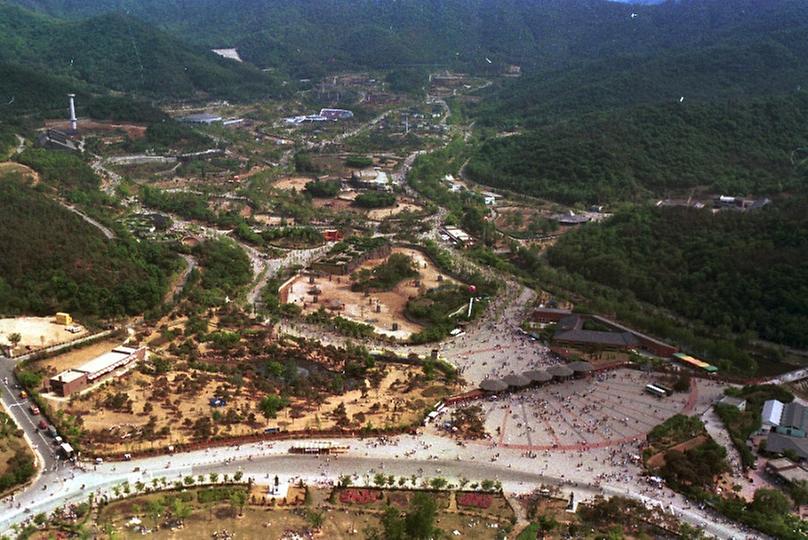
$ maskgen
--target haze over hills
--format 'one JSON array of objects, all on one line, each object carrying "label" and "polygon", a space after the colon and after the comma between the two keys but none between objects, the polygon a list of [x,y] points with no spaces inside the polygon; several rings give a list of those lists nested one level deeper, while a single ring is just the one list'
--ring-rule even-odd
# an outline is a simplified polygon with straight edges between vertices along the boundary
[{"label": "haze over hills", "polygon": [[[14,78],[54,76],[53,86],[61,86],[70,79],[78,89],[115,90],[155,97],[185,98],[200,95],[245,99],[278,95],[280,86],[277,80],[253,67],[226,60],[204,49],[192,47],[142,21],[117,13],[112,13],[83,20],[62,21],[5,3],[0,4],[0,63],[24,67],[4,68],[14,71]],[[32,79],[26,85],[36,88],[43,86]],[[25,68],[32,69],[38,73],[24,73]]]},{"label": "haze over hills", "polygon": [[314,76],[330,69],[353,66],[384,67],[407,64],[433,65],[450,63],[468,68],[487,69],[487,58],[495,63],[513,63],[536,69],[546,69],[616,54],[685,47],[712,43],[733,32],[754,33],[756,27],[788,28],[806,14],[805,4],[796,0],[734,0],[685,0],[654,6],[638,6],[599,0],[359,0],[351,2],[328,0],[313,2],[302,0],[106,0],[83,2],[66,0],[17,0],[17,3],[58,17],[81,18],[114,12],[123,12],[165,29],[190,42],[207,47],[237,47],[243,58],[261,67],[273,67],[302,76]]}]

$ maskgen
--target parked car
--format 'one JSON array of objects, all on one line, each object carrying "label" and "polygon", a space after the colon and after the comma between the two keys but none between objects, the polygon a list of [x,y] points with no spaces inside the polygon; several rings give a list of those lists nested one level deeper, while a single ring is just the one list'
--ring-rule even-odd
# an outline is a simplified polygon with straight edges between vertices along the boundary
[{"label": "parked car", "polygon": [[41,420],[40,420],[38,424],[38,428],[43,430],[48,429],[49,426],[48,426],[47,422],[43,419]]},{"label": "parked car", "polygon": [[29,408],[30,411],[32,415],[36,416],[40,414],[40,411],[37,405],[31,404]]}]

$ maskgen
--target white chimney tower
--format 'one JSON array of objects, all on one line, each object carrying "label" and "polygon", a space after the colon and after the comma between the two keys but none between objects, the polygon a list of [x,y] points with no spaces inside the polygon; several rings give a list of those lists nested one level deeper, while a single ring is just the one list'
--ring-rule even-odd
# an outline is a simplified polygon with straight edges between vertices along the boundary
[{"label": "white chimney tower", "polygon": [[74,102],[75,94],[68,94],[69,100],[69,128],[70,132],[75,133],[77,132],[77,120],[75,110],[75,106]]}]

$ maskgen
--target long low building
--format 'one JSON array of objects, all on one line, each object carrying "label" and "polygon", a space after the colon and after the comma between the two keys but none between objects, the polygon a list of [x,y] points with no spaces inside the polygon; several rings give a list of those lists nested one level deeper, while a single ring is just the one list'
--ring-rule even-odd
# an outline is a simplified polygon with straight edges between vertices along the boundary
[{"label": "long low building", "polygon": [[129,365],[134,362],[146,360],[147,347],[136,348],[120,346],[91,360],[80,366],[62,372],[50,379],[49,384],[51,390],[56,394],[64,397],[81,390],[94,383],[102,377],[118,369]]}]

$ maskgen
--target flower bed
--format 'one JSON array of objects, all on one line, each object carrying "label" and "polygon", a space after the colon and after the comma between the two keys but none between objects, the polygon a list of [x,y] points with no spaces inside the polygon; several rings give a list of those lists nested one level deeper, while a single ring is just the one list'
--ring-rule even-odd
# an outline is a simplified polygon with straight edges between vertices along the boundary
[{"label": "flower bed", "polygon": [[339,501],[344,504],[361,504],[363,505],[375,502],[381,498],[382,494],[376,491],[364,489],[347,489],[340,492],[339,497]]},{"label": "flower bed", "polygon": [[492,495],[480,493],[465,493],[457,495],[457,504],[461,506],[472,507],[483,509],[487,509],[491,506],[493,499]]}]

